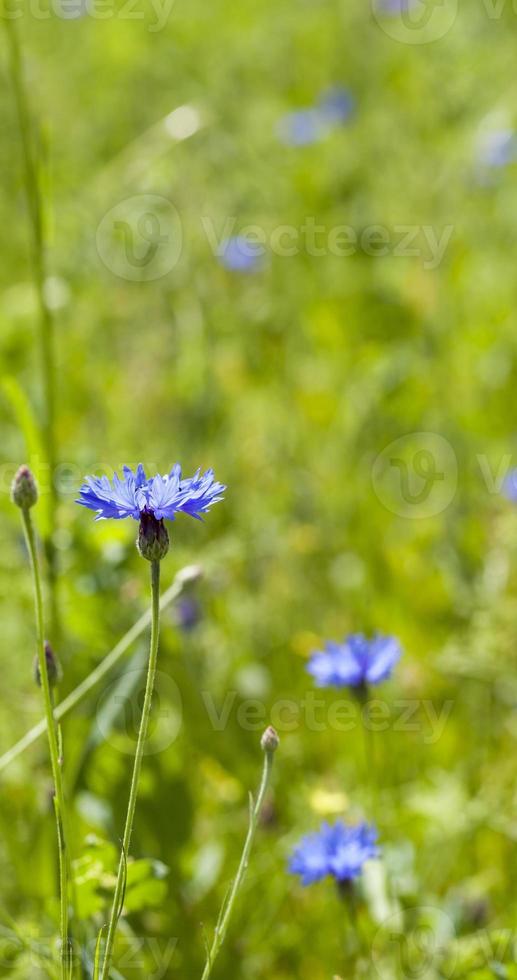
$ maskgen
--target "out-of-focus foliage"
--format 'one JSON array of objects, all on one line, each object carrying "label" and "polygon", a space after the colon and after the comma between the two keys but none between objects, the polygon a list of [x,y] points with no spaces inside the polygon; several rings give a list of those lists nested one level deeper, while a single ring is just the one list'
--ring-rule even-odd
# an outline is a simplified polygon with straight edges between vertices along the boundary
[{"label": "out-of-focus foliage", "polygon": [[[465,1],[446,34],[424,45],[392,39],[366,3],[231,3],[176,0],[160,30],[150,7],[104,6],[107,17],[69,18],[38,5],[18,20],[30,93],[47,157],[52,305],[55,309],[61,504],[58,519],[63,696],[72,691],[148,605],[148,568],[134,549],[135,525],[130,521],[98,523],[72,502],[83,475],[144,461],[149,471],[212,466],[229,491],[202,526],[186,518],[173,525],[163,584],[187,561],[204,564],[195,622],[183,630],[178,606],[164,616],[152,748],[145,761],[129,869],[127,917],[118,945],[118,970],[126,979],[200,977],[205,948],[238,860],[261,763],[260,733],[270,720],[282,736],[271,794],[246,881],[214,978],[325,980],[353,975],[345,960],[347,913],[330,880],[305,890],[285,870],[291,847],[324,818],[375,819],[384,861],[365,878],[358,907],[356,976],[515,978],[517,658],[517,513],[496,491],[516,454],[517,312],[513,240],[517,215],[517,162],[487,163],[486,144],[516,124],[513,86],[517,16],[511,7]],[[0,276],[2,469],[0,582],[2,618],[1,747],[7,749],[41,714],[39,693],[32,683],[33,625],[31,589],[19,523],[8,497],[9,480],[20,462],[32,463],[44,492],[48,479],[23,392],[40,418],[42,399],[19,136],[3,47],[0,223],[4,231]],[[62,724],[79,908],[89,915],[74,938],[84,946],[86,977],[107,907],[125,811],[146,646],[144,637],[111,680]],[[55,849],[46,746],[42,740],[2,774],[0,817],[0,955],[2,975],[40,980],[58,928]],[[361,724],[344,724],[339,704],[347,692],[316,692],[304,668],[308,654],[326,639],[376,629],[399,637],[405,652],[392,680],[379,689],[385,729],[375,733],[368,764]],[[111,209],[136,195],[158,195],[176,208],[182,235],[179,259],[158,279],[118,276],[100,256]],[[279,138],[279,121],[288,113],[313,105],[334,85],[351,91],[354,112],[312,144],[290,146]],[[215,256],[212,239],[239,235],[250,224],[263,230],[267,247],[257,269],[232,272]],[[387,254],[332,254],[327,235],[342,224],[360,234],[376,225],[388,240]],[[275,254],[271,236],[284,224],[298,233],[296,255]],[[314,249],[307,240],[314,225],[323,226]],[[399,254],[409,231],[414,255]],[[439,261],[431,243],[447,242]]]}]

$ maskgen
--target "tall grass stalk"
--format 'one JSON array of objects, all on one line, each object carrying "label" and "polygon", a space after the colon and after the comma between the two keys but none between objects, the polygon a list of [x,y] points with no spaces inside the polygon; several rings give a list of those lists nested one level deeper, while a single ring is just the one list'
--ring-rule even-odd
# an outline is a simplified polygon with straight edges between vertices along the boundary
[{"label": "tall grass stalk", "polygon": [[160,574],[160,560],[152,560],[151,565],[151,634],[149,659],[146,686],[133,769],[126,819],[114,896],[108,928],[101,975],[99,980],[108,980],[110,970],[117,927],[123,906],[127,866],[134,820],[142,762],[149,725],[154,687],[158,652],[160,620],[160,598],[159,594]]},{"label": "tall grass stalk", "polygon": [[49,479],[43,540],[45,551],[52,630],[55,640],[58,624],[56,551],[54,544],[54,534],[58,499],[55,483],[57,456],[55,426],[55,404],[54,319],[45,288],[47,272],[46,224],[42,188],[42,159],[40,134],[32,116],[25,77],[22,53],[16,22],[0,0],[0,10],[6,34],[9,57],[9,73],[14,95],[22,149],[24,186],[29,215],[31,234],[31,260],[34,284],[37,301],[43,398],[42,427],[43,442]]},{"label": "tall grass stalk", "polygon": [[59,860],[60,898],[60,923],[61,945],[60,955],[62,980],[68,980],[70,975],[71,961],[68,934],[68,874],[67,845],[65,833],[65,803],[62,778],[62,761],[59,746],[58,730],[53,712],[52,694],[49,681],[45,648],[45,636],[41,580],[38,553],[30,511],[26,508],[22,508],[22,519],[32,572],[35,606],[38,662],[41,687],[43,697],[54,790],[54,804],[56,820]]},{"label": "tall grass stalk", "polygon": [[216,958],[224,942],[235,903],[246,874],[260,814],[271,776],[274,754],[278,745],[278,737],[274,729],[270,728],[265,731],[262,741],[264,752],[264,763],[261,781],[256,801],[250,796],[250,810],[248,831],[237,872],[227,898],[224,903],[214,933],[213,943],[207,953],[207,958],[201,980],[207,980],[211,975]]},{"label": "tall grass stalk", "polygon": [[[57,721],[59,721],[85,700],[118,663],[134,642],[151,623],[152,614],[151,610],[147,610],[125,634],[105,657],[67,697],[56,706],[54,714]],[[177,574],[172,584],[161,597],[160,608],[162,612],[181,595],[186,586],[200,577],[202,570],[197,564],[183,567]],[[0,757],[0,773],[40,738],[46,732],[46,719],[44,718],[34,726],[16,743]]]}]

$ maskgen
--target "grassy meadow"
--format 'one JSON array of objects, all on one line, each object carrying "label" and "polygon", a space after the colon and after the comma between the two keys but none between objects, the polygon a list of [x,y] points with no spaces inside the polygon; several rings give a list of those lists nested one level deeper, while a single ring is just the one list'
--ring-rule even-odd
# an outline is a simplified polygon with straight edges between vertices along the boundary
[{"label": "grassy meadow", "polygon": [[[42,551],[48,635],[63,667],[57,702],[80,685],[149,607],[148,568],[135,549],[136,522],[101,521],[74,503],[86,474],[109,475],[142,462],[148,473],[165,473],[179,460],[186,474],[211,467],[228,490],[203,524],[179,514],[161,570],[163,592],[186,565],[203,570],[163,612],[155,700],[134,825],[124,908],[115,950],[112,980],[197,980],[248,831],[248,792],[257,793],[262,764],[261,733],[271,722],[281,738],[247,873],[212,980],[516,979],[517,509],[501,488],[516,459],[517,299],[514,245],[517,214],[517,150],[514,70],[517,10],[483,0],[436,4],[412,4],[289,0],[235,3],[47,0],[4,0],[1,48],[0,222],[4,231],[0,269],[0,422],[1,428],[0,975],[19,980],[61,978],[55,957],[59,920],[56,843],[47,742],[41,737],[3,766],[4,754],[44,715],[33,673],[35,633],[31,580],[19,515],[8,494],[17,466],[28,462],[41,488],[33,522],[55,550],[55,616]],[[148,629],[61,723],[71,859],[75,977],[92,978],[96,938],[109,915],[142,700]],[[382,857],[365,868],[351,905],[329,878],[305,888],[288,869],[289,856],[302,837],[337,819],[374,821]],[[328,640],[376,632],[397,638],[404,652],[396,668],[363,705],[348,688],[317,688],[306,669],[309,656]],[[37,159],[46,265],[39,299],[31,256],[31,213],[12,59],[13,30],[22,56],[30,142]],[[41,351],[41,293],[53,325],[56,463],[49,469],[44,429],[48,411]],[[237,238],[239,262],[225,247]]]}]

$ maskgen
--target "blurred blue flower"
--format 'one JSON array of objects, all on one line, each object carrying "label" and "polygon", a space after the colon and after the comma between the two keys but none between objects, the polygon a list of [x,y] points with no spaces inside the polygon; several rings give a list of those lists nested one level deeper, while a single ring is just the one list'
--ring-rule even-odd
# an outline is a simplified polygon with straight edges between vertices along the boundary
[{"label": "blurred blue flower", "polygon": [[388,14],[395,15],[408,11],[417,6],[420,2],[420,0],[376,0],[376,8],[379,12]]},{"label": "blurred blue flower", "polygon": [[510,500],[513,502],[517,502],[517,469],[514,469],[509,472],[504,481],[502,489],[502,493]]},{"label": "blurred blue flower", "polygon": [[123,468],[124,475],[122,481],[115,472],[112,483],[107,477],[87,477],[76,502],[97,512],[96,520],[111,518],[120,519],[130,517],[139,520],[143,514],[152,515],[159,521],[165,519],[174,520],[176,513],[183,512],[201,520],[202,514],[208,511],[211,505],[221,500],[225,486],[215,481],[213,470],[209,469],[200,477],[200,470],[192,478],[182,479],[180,465],[176,464],[168,475],[147,478],[143,467],[140,463],[135,473],[128,467]]},{"label": "blurred blue flower", "polygon": [[286,114],[280,121],[278,125],[278,136],[283,143],[290,146],[305,146],[316,142],[326,135],[327,129],[323,115],[318,109],[306,108]]},{"label": "blurred blue flower", "polygon": [[485,134],[482,141],[479,153],[480,162],[486,166],[497,168],[503,167],[517,159],[517,140],[516,135],[512,129],[501,129]]},{"label": "blurred blue flower", "polygon": [[228,238],[223,242],[221,252],[219,257],[222,265],[231,271],[244,272],[252,272],[258,270],[262,264],[265,251],[265,247],[255,242],[252,242],[242,235],[238,235]]},{"label": "blurred blue flower", "polygon": [[338,124],[347,121],[354,109],[355,103],[354,98],[348,90],[338,86],[331,88],[321,96],[319,104],[320,114],[330,123],[334,123]]},{"label": "blurred blue flower", "polygon": [[324,650],[314,653],[308,662],[307,670],[315,679],[317,686],[324,687],[331,686],[340,687],[344,686],[363,687],[369,684],[376,684],[388,678],[401,655],[401,649],[397,640],[392,637],[375,636],[371,641],[362,634],[352,634],[341,643],[331,641],[326,644]]},{"label": "blurred blue flower", "polygon": [[175,614],[175,620],[178,627],[185,632],[189,632],[197,626],[201,618],[201,606],[198,599],[194,596],[187,595],[179,599],[176,605]]},{"label": "blurred blue flower", "polygon": [[313,107],[308,107],[288,113],[281,119],[278,125],[278,136],[283,143],[290,146],[306,146],[317,142],[325,137],[334,126],[346,121],[352,113],[354,106],[354,99],[348,90],[339,86],[334,86],[322,94],[317,105]]},{"label": "blurred blue flower", "polygon": [[347,826],[340,820],[333,825],[324,822],[319,831],[304,837],[291,856],[289,863],[289,871],[300,875],[304,887],[329,875],[334,877],[339,882],[352,881],[360,875],[365,862],[378,856],[380,850],[376,847],[377,833],[375,828],[364,822],[354,826]]}]

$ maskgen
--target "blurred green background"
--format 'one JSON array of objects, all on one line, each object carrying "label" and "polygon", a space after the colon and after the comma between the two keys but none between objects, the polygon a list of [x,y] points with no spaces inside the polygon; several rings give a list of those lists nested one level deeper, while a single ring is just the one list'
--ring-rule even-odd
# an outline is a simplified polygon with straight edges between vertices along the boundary
[{"label": "blurred green background", "polygon": [[[59,556],[61,697],[74,689],[148,606],[148,569],[136,553],[132,521],[97,523],[73,502],[81,477],[143,462],[151,472],[212,466],[229,491],[202,526],[185,518],[172,525],[173,547],[162,568],[164,589],[185,563],[201,563],[205,575],[194,591],[201,619],[190,631],[178,626],[178,606],[164,614],[155,718],[156,750],[146,758],[132,844],[137,865],[118,951],[119,977],[200,977],[205,945],[236,867],[247,826],[248,791],[256,789],[261,769],[260,733],[270,719],[281,734],[274,779],[245,886],[213,977],[329,980],[333,977],[513,977],[517,816],[515,799],[517,515],[498,491],[517,449],[514,405],[517,376],[517,330],[514,242],[517,211],[514,70],[517,16],[512,7],[467,0],[433,40],[392,10],[373,12],[367,2],[175,2],[160,22],[150,6],[106,4],[75,17],[33,3],[16,22],[32,106],[42,126],[50,242],[48,296],[55,314],[60,498],[55,541]],[[20,388],[39,419],[43,407],[19,129],[3,41],[0,221],[4,230],[0,270],[2,483],[0,752],[9,748],[43,713],[32,675],[34,636],[31,585],[18,515],[9,500],[10,479],[20,462],[31,463],[46,494],[49,476],[25,444],[20,424]],[[147,650],[145,634],[109,678],[62,726],[84,942],[91,942],[105,918],[124,816],[141,683],[130,683]],[[0,774],[0,954],[2,975],[33,980],[56,975],[44,959],[58,926],[54,840],[46,744],[41,740]],[[387,729],[374,735],[374,766],[365,763],[362,726],[341,732],[332,706],[348,692],[323,691],[316,725],[307,706],[314,685],[304,669],[307,656],[325,640],[361,630],[397,635],[405,652],[393,679],[378,691],[390,714]],[[342,960],[346,913],[330,880],[305,890],[286,870],[288,854],[301,835],[338,816],[376,819],[384,860],[365,882],[358,909],[362,939],[353,969]],[[240,234],[250,224],[263,230],[266,253],[246,270],[227,268],[209,238]],[[352,94],[353,112],[320,128],[317,116],[284,117],[315,105],[335,86]],[[346,257],[328,247],[328,233],[345,224],[358,236],[379,225],[386,255],[360,244]],[[277,254],[270,235],[283,224],[296,230],[295,255]],[[301,229],[309,220],[324,227],[322,254],[313,254]],[[424,230],[447,243],[441,260],[431,264]],[[159,226],[158,264],[146,264],[147,246]],[[295,146],[288,133],[308,124],[310,138]],[[251,699],[263,706],[256,718],[241,713]],[[400,245],[410,231],[412,255]]]}]

